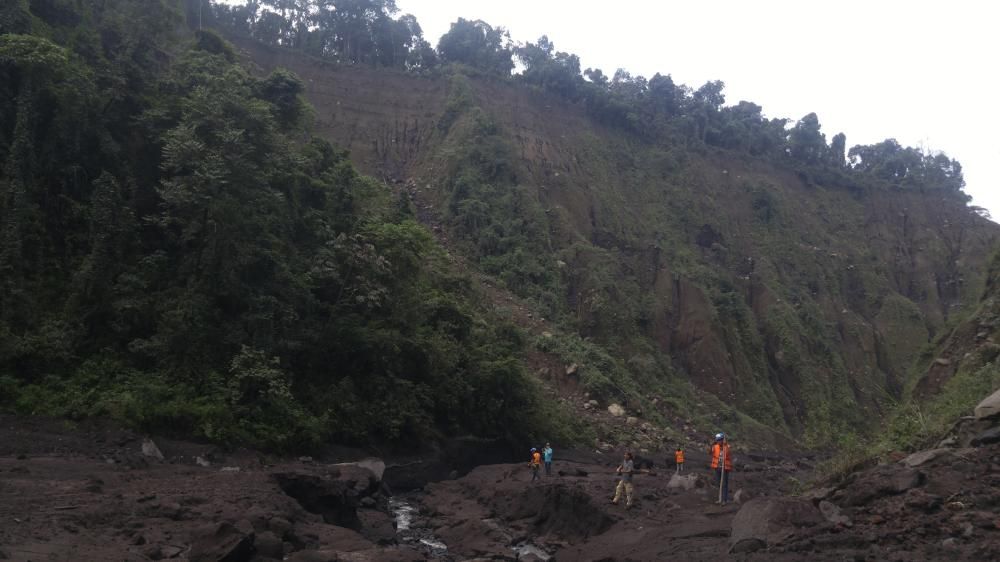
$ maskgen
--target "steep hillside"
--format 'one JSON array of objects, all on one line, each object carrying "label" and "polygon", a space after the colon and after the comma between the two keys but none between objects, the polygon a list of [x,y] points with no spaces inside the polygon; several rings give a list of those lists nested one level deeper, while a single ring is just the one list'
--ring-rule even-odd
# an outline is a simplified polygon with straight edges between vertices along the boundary
[{"label": "steep hillside", "polygon": [[[902,396],[913,361],[959,309],[979,297],[988,256],[1000,229],[969,210],[961,194],[941,190],[889,189],[834,172],[826,173],[702,145],[652,143],[593,121],[581,108],[537,90],[455,69],[420,76],[359,66],[335,66],[294,53],[234,38],[244,53],[265,71],[286,66],[304,79],[306,96],[316,108],[318,132],[350,152],[358,167],[410,193],[426,221],[440,226],[450,245],[532,303],[540,315],[560,321],[590,344],[600,344],[638,381],[686,379],[759,421],[817,444],[867,425]],[[603,401],[624,401],[629,408],[642,408],[642,399],[607,372],[587,373],[585,363],[577,376],[584,387]]]}]

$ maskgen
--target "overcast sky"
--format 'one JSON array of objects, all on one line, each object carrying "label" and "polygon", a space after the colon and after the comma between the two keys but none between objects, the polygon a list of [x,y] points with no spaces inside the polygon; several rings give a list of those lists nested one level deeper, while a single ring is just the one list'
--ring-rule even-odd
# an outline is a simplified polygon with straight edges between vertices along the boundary
[{"label": "overcast sky", "polygon": [[797,119],[816,111],[828,140],[839,131],[847,134],[847,146],[875,143],[892,136],[905,145],[941,150],[962,163],[972,204],[987,208],[1000,221],[1000,102],[998,96],[1000,57],[1000,7],[988,1],[852,0],[829,1],[791,0],[715,0],[711,2],[662,0],[617,0],[606,3],[569,0],[395,0],[402,13],[414,13],[433,46],[456,18],[478,19],[507,28],[515,41],[534,41],[545,33],[558,49],[580,55],[582,68],[595,67],[610,75],[620,66],[635,75],[671,74],[675,82],[697,87],[709,80],[724,80],[727,106],[745,99],[762,105],[767,116]]}]

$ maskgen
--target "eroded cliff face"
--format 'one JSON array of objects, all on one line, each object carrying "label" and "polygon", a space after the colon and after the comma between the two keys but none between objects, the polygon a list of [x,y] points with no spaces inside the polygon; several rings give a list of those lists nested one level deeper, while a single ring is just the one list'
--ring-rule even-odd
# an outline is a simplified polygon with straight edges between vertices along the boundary
[{"label": "eroded cliff face", "polygon": [[489,134],[497,161],[465,164],[506,170],[489,178],[492,190],[516,195],[509,213],[519,220],[503,227],[531,232],[554,281],[546,289],[558,293],[555,313],[567,313],[580,332],[624,355],[635,351],[634,338],[649,339],[698,387],[732,403],[761,422],[819,442],[832,430],[864,428],[901,394],[916,356],[958,309],[980,297],[987,264],[1000,227],[972,213],[958,197],[939,191],[906,191],[830,185],[787,166],[703,147],[655,146],[603,127],[563,100],[517,85],[462,75],[418,77],[394,71],[332,65],[236,39],[237,46],[264,71],[280,65],[299,74],[317,114],[319,132],[350,152],[358,167],[409,192],[429,221],[440,221],[444,234],[462,237],[455,214],[460,202],[456,161],[470,157],[462,150]]}]

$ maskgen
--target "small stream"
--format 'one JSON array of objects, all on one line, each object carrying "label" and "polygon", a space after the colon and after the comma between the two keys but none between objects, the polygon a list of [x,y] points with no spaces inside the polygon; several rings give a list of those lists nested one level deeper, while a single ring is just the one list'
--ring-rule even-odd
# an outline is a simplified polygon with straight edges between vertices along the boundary
[{"label": "small stream", "polygon": [[[451,560],[447,545],[434,535],[432,531],[417,520],[419,513],[403,496],[390,497],[388,503],[396,524],[396,531],[401,543],[405,544],[443,560]],[[549,560],[553,557],[544,550],[530,542],[524,542],[510,548],[517,559],[530,555],[534,555],[540,560]]]},{"label": "small stream", "polygon": [[436,558],[449,558],[447,546],[434,535],[431,530],[419,524],[415,524],[415,520],[418,514],[418,510],[408,503],[405,498],[397,496],[389,498],[389,508],[393,515],[396,523],[396,532],[401,542],[427,553]]}]

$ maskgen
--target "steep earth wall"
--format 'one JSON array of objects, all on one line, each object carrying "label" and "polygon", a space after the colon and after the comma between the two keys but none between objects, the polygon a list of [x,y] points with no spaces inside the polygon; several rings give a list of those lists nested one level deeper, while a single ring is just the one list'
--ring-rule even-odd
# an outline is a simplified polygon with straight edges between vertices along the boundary
[{"label": "steep earth wall", "polygon": [[526,219],[542,231],[549,265],[558,271],[560,298],[582,334],[611,344],[621,355],[635,350],[612,336],[634,330],[657,346],[696,386],[734,404],[758,420],[819,442],[830,430],[863,427],[901,395],[918,354],[956,311],[980,297],[987,263],[1000,227],[972,213],[960,198],[946,193],[831,186],[784,165],[702,147],[655,146],[592,122],[580,108],[529,88],[480,77],[416,76],[390,70],[333,65],[234,38],[238,48],[264,72],[282,65],[304,78],[307,99],[315,106],[319,132],[349,152],[362,170],[409,190],[431,216],[446,221],[455,160],[472,136],[454,123],[464,115],[488,116],[505,151],[503,165],[513,170],[508,183],[526,194],[535,213]]}]

